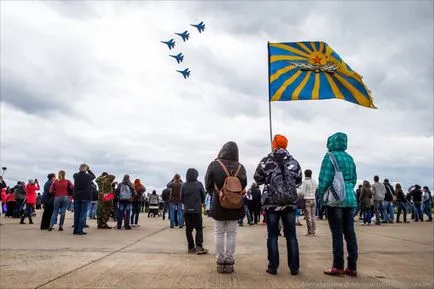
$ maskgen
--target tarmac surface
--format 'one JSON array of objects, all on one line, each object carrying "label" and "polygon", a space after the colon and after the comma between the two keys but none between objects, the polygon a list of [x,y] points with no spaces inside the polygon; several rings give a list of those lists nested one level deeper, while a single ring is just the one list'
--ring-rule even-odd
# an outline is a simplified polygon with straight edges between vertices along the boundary
[{"label": "tarmac surface", "polygon": [[327,221],[317,221],[317,237],[305,237],[306,225],[297,228],[300,251],[300,275],[290,276],[286,260],[286,251],[284,239],[280,238],[280,266],[278,275],[272,276],[265,272],[267,262],[266,239],[266,225],[260,225],[239,227],[237,241],[235,274],[220,274],[216,272],[212,219],[204,217],[204,246],[211,251],[206,255],[195,255],[187,254],[185,231],[178,228],[170,229],[167,222],[157,218],[148,218],[143,213],[140,218],[141,227],[126,231],[96,229],[96,220],[89,220],[88,236],[72,236],[72,214],[68,213],[64,231],[39,231],[41,211],[39,211],[34,225],[19,225],[18,219],[6,219],[2,217],[0,229],[0,288],[44,288],[111,288],[279,288],[434,288],[434,274],[433,223],[390,224],[378,226],[361,226],[357,221],[356,228],[359,248],[358,277],[331,277],[323,274],[323,270],[331,266],[331,239]]}]

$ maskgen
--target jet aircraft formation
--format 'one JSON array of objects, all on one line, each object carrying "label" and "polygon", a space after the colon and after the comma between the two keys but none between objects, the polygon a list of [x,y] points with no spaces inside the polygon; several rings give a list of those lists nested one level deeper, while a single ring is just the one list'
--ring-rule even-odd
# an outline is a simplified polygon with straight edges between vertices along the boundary
[{"label": "jet aircraft formation", "polygon": [[[181,33],[176,33],[174,34],[178,36],[185,42],[189,39],[190,35],[187,29],[186,31],[185,31]],[[178,65],[184,61],[184,56],[181,51],[180,53],[179,53],[175,55],[168,55],[173,58],[177,61]],[[160,41],[165,44],[166,44],[169,49],[170,50],[174,49],[176,43],[174,39],[173,38],[167,41]],[[190,25],[196,28],[197,28],[198,32],[200,33],[204,32],[205,28],[205,25],[203,21],[198,24],[192,24]],[[190,75],[191,71],[187,68],[183,70],[175,70],[180,73],[181,73],[184,78],[185,79],[186,79],[191,76]]]}]

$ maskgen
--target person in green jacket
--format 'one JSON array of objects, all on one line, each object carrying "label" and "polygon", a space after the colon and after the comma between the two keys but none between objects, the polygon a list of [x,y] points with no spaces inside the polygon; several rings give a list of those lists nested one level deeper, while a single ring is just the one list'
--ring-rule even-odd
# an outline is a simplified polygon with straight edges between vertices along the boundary
[{"label": "person in green jacket", "polygon": [[[356,235],[354,229],[354,218],[357,208],[357,200],[354,190],[357,180],[356,167],[352,157],[346,152],[347,148],[347,135],[343,133],[339,132],[328,138],[327,144],[328,152],[333,154],[343,175],[345,186],[346,198],[337,206],[330,207],[325,200],[324,202],[323,196],[332,185],[335,173],[333,165],[328,154],[326,154],[322,162],[319,179],[319,196],[327,210],[328,221],[332,236],[333,254],[333,264],[332,268],[325,270],[324,274],[335,276],[342,276],[345,274],[353,277],[357,276],[356,266],[358,255],[358,251]],[[343,235],[347,243],[348,259],[347,269],[344,269]]]}]

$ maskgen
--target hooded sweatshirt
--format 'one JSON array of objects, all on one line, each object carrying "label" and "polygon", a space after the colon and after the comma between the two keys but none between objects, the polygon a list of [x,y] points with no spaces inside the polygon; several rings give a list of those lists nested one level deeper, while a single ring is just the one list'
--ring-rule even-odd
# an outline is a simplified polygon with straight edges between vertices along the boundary
[{"label": "hooded sweatshirt", "polygon": [[202,210],[201,209],[202,204],[205,202],[205,192],[203,184],[197,180],[198,176],[198,171],[191,168],[187,170],[186,177],[186,182],[182,185],[181,192],[181,201],[184,205],[184,214],[201,214]]},{"label": "hooded sweatshirt", "polygon": [[[354,188],[357,182],[356,166],[351,156],[346,152],[348,139],[346,134],[339,132],[329,137],[327,141],[327,150],[334,155],[339,166],[343,174],[346,193],[346,198],[338,207],[357,207],[356,195],[354,191]],[[323,159],[319,177],[319,190],[318,194],[323,205],[327,205],[327,202],[323,200],[323,197],[332,184],[335,173],[332,163],[328,154],[326,154]]]},{"label": "hooded sweatshirt", "polygon": [[[211,208],[211,216],[216,220],[222,221],[227,220],[238,220],[242,212],[242,209],[227,209],[222,207],[219,198],[219,194],[215,189],[215,185],[219,189],[221,189],[227,176],[223,169],[215,159],[208,167],[205,178],[205,185],[207,192],[212,192],[213,194]],[[227,142],[222,148],[218,155],[218,159],[225,165],[230,174],[234,175],[239,165],[241,165],[240,170],[237,176],[241,183],[243,191],[247,185],[247,180],[246,171],[243,165],[238,162],[239,158],[239,153],[237,144],[234,142]]]}]

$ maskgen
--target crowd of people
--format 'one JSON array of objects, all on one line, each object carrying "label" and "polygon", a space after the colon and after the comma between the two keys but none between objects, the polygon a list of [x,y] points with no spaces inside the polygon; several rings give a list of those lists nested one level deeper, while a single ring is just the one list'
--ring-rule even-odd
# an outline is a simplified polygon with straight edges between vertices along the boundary
[{"label": "crowd of people", "polygon": [[[2,210],[6,217],[19,218],[22,225],[28,219],[32,225],[36,207],[41,206],[43,210],[40,229],[53,231],[58,224],[58,231],[63,231],[66,211],[71,210],[74,214],[73,235],[85,235],[86,219],[97,219],[97,229],[113,229],[108,224],[111,217],[116,223],[115,228],[128,230],[139,225],[140,212],[148,210],[148,218],[161,216],[164,221],[167,213],[170,228],[185,228],[188,253],[205,254],[209,251],[203,247],[203,214],[214,219],[214,238],[217,269],[219,273],[234,273],[237,226],[244,226],[244,219],[251,226],[261,223],[266,224],[268,235],[267,239],[268,265],[266,272],[273,275],[277,274],[279,266],[279,256],[278,237],[284,234],[286,241],[288,265],[292,276],[299,273],[299,250],[295,227],[302,226],[299,216],[303,215],[306,222],[306,236],[316,236],[316,219],[327,218],[332,236],[333,256],[332,266],[323,273],[334,276],[357,276],[358,245],[354,227],[355,218],[359,217],[362,225],[370,225],[374,219],[376,225],[391,223],[401,223],[400,217],[403,213],[403,223],[408,223],[407,214],[411,212],[412,219],[416,222],[423,221],[425,214],[432,221],[432,195],[427,186],[413,185],[405,195],[400,183],[394,186],[386,179],[381,183],[379,177],[375,176],[372,184],[366,180],[355,190],[357,182],[356,164],[347,152],[347,136],[340,132],[328,137],[327,152],[324,157],[317,183],[308,169],[303,172],[299,163],[287,150],[288,139],[281,135],[276,135],[272,141],[273,150],[259,162],[254,175],[255,182],[247,189],[247,177],[245,168],[239,161],[238,145],[234,142],[228,142],[221,149],[216,159],[210,163],[204,177],[204,184],[198,181],[199,173],[194,167],[187,170],[185,183],[180,175],[176,174],[159,196],[155,190],[145,196],[146,189],[139,178],[132,182],[129,175],[124,175],[120,183],[115,182],[116,177],[106,172],[97,177],[85,163],[81,165],[70,181],[63,170],[48,174],[42,195],[36,193],[41,189],[37,179],[29,180],[27,184],[20,182],[10,189],[2,178],[0,182],[1,190]],[[346,268],[344,262],[344,237],[347,244],[348,260]],[[397,212],[395,222],[395,208]]]}]

